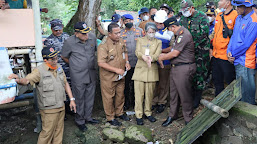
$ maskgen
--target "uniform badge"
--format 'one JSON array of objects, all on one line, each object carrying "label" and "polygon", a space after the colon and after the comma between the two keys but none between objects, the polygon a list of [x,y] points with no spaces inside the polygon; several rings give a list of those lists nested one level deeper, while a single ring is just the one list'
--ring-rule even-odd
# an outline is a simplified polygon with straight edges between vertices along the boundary
[{"label": "uniform badge", "polygon": [[54,52],[54,49],[52,48],[49,49],[50,52]]},{"label": "uniform badge", "polygon": [[110,60],[113,60],[114,58],[114,56],[112,54],[110,57]]},{"label": "uniform badge", "polygon": [[218,20],[215,20],[215,23],[218,23]]},{"label": "uniform badge", "polygon": [[177,39],[177,43],[180,43],[183,36],[179,36],[178,41]]},{"label": "uniform badge", "polygon": [[60,72],[61,70],[61,68],[58,68],[57,71]]},{"label": "uniform badge", "polygon": [[242,29],[244,29],[245,25],[244,23],[242,26]]},{"label": "uniform badge", "polygon": [[181,30],[179,34],[183,34],[183,30]]},{"label": "uniform badge", "polygon": [[227,22],[231,24],[232,22],[232,20],[231,19]]},{"label": "uniform badge", "polygon": [[87,26],[88,25],[84,24],[82,25],[85,30],[87,27]]}]

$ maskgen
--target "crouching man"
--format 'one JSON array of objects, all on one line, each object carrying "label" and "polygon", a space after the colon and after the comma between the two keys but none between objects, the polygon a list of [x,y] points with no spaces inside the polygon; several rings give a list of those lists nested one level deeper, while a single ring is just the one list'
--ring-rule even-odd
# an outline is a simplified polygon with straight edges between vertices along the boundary
[{"label": "crouching man", "polygon": [[65,90],[70,98],[70,107],[76,114],[76,108],[75,99],[72,94],[69,84],[67,82],[65,74],[60,64],[57,63],[57,57],[58,51],[51,47],[45,47],[42,51],[42,56],[45,62],[39,66],[32,71],[33,72],[29,74],[24,78],[20,78],[14,74],[9,75],[8,79],[16,79],[15,81],[19,84],[24,85],[31,84],[31,85],[35,84],[36,85],[38,104],[40,111],[42,122],[42,130],[38,138],[38,144],[51,144],[49,143],[57,144],[61,144],[63,137],[64,125],[65,107],[63,101],[67,100],[66,99]]}]

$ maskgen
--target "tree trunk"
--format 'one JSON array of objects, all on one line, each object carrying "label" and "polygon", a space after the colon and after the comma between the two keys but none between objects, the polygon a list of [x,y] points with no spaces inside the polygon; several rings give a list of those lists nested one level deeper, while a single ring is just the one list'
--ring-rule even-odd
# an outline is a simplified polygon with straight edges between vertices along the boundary
[{"label": "tree trunk", "polygon": [[74,25],[76,22],[83,21],[87,23],[87,25],[91,27],[94,33],[95,31],[95,20],[96,16],[99,12],[100,11],[101,1],[103,0],[79,0],[79,3],[77,11],[66,26],[65,31],[69,33],[69,34],[73,34],[74,30]]}]

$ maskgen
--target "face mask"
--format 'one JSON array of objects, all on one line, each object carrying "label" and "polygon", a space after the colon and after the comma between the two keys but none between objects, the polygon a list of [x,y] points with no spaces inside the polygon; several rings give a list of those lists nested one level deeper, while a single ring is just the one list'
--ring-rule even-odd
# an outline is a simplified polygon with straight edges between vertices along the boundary
[{"label": "face mask", "polygon": [[190,11],[191,10],[186,10],[188,11],[182,11],[183,16],[186,17],[190,17],[192,15]]},{"label": "face mask", "polygon": [[149,19],[149,16],[145,15],[147,16],[143,16],[143,20],[146,21]]},{"label": "face mask", "polygon": [[121,23],[120,22],[116,23],[120,26],[118,27],[121,27]]},{"label": "face mask", "polygon": [[101,21],[101,16],[98,16],[98,20]]},{"label": "face mask", "polygon": [[213,18],[209,16],[208,17],[209,22],[210,24],[213,20]]},{"label": "face mask", "polygon": [[130,29],[133,25],[133,23],[126,23],[125,26]]},{"label": "face mask", "polygon": [[155,33],[151,33],[146,35],[148,36],[148,37],[152,39],[153,37],[154,39]]},{"label": "face mask", "polygon": [[[221,13],[222,12],[225,12],[227,7],[225,8],[220,8]],[[225,6],[227,4],[226,2]]]}]

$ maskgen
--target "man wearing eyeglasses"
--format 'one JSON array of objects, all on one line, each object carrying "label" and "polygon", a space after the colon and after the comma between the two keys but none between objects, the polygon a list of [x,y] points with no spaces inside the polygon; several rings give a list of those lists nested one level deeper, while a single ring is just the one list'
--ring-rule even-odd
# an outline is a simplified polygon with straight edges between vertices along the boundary
[{"label": "man wearing eyeglasses", "polygon": [[194,108],[198,107],[200,102],[203,90],[206,88],[208,75],[209,64],[210,60],[209,55],[210,45],[210,41],[208,37],[209,35],[209,22],[207,16],[203,12],[195,10],[193,2],[190,0],[182,0],[181,4],[180,4],[182,15],[180,21],[180,25],[181,25],[188,29],[191,34],[192,35],[195,47],[195,57],[197,69],[193,80],[194,82],[193,87],[194,85]]},{"label": "man wearing eyeglasses", "polygon": [[91,29],[85,22],[77,22],[74,27],[76,33],[65,41],[61,53],[62,57],[65,62],[69,63],[72,88],[73,95],[76,98],[77,112],[75,116],[75,121],[79,129],[82,131],[88,130],[84,123],[96,124],[100,122],[92,118],[92,112],[94,101],[96,85],[96,80],[95,57],[95,53],[97,44],[96,40],[96,36],[92,33],[90,33]]},{"label": "man wearing eyeglasses", "polygon": [[[54,19],[51,21],[50,22],[52,33],[50,36],[45,39],[44,44],[46,46],[52,47],[56,49],[57,51],[61,51],[64,41],[69,38],[69,35],[67,33],[63,32],[63,27],[62,20],[58,19]],[[70,86],[71,84],[70,79],[69,68],[69,64],[64,62],[62,58],[60,53],[58,53],[58,62],[62,67],[65,73],[67,80],[69,84]],[[67,101],[65,101],[66,112],[70,112],[68,105],[69,105],[69,100],[67,99]],[[65,120],[67,119],[65,114]],[[67,95],[65,96],[67,97]]]}]

